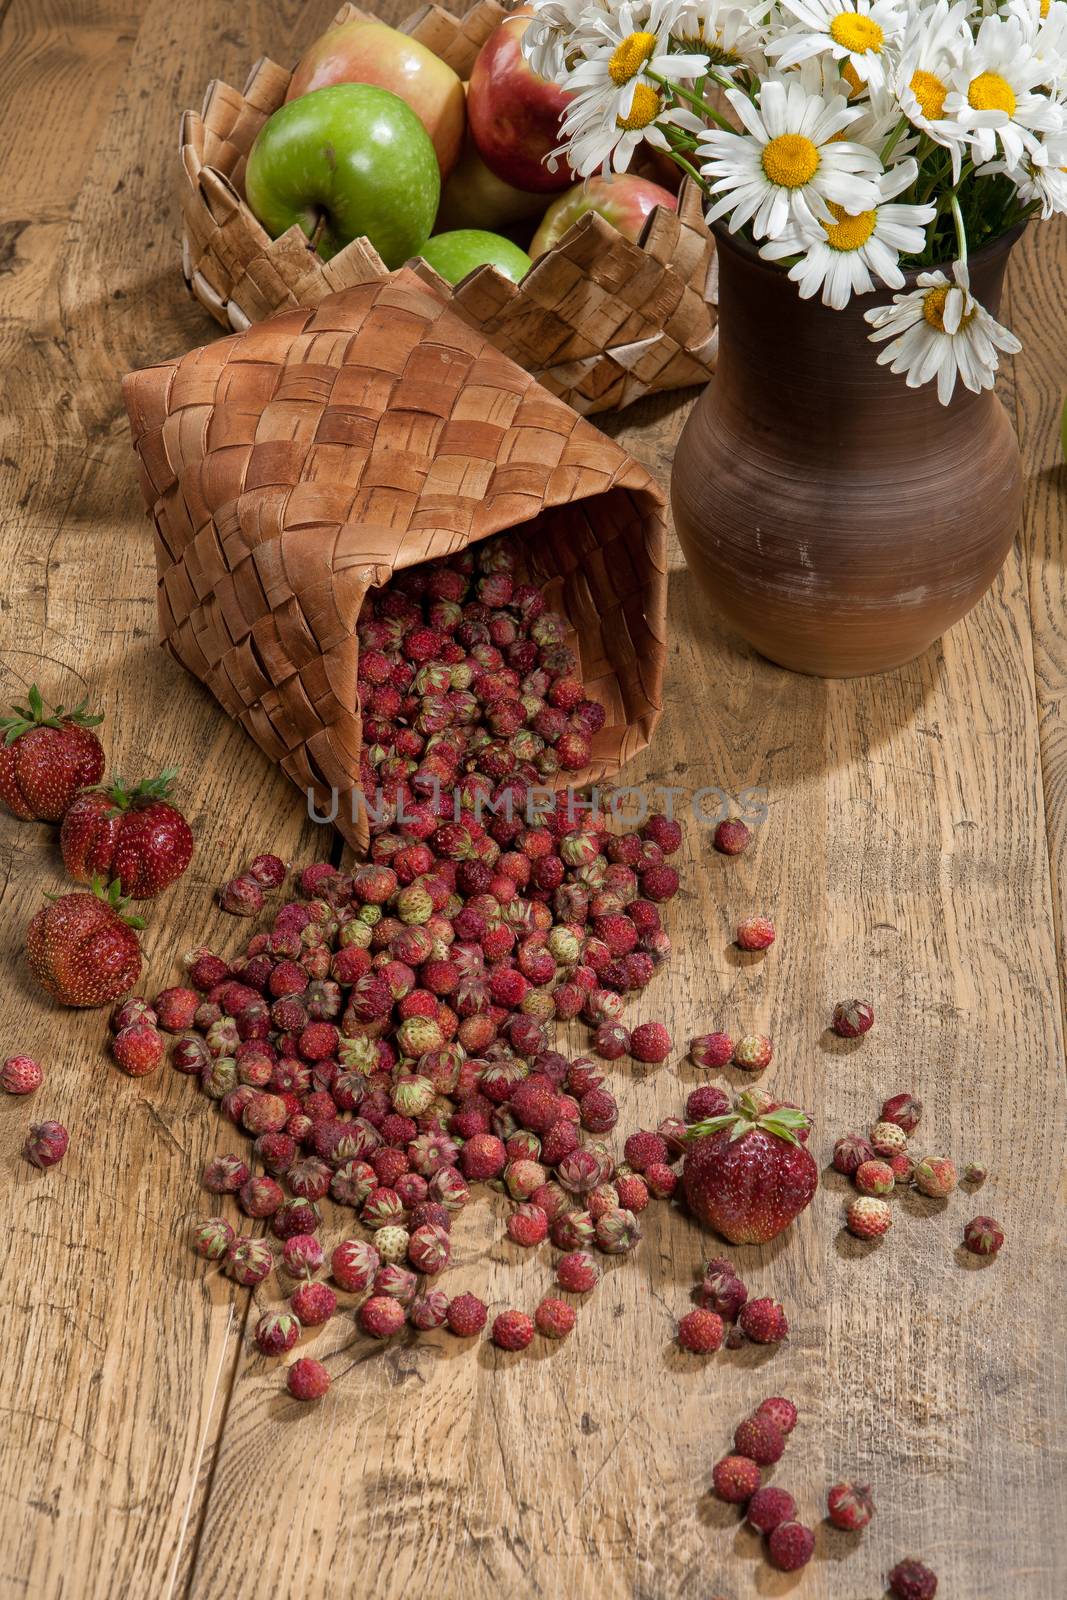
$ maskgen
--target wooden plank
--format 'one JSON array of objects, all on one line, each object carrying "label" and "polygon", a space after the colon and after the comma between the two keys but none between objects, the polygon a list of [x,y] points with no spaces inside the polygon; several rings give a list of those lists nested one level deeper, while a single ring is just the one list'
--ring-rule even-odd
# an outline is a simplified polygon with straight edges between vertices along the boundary
[{"label": "wooden plank", "polygon": [[[7,402],[2,415],[4,623],[0,645],[0,702],[36,679],[51,698],[89,697],[109,713],[103,731],[112,767],[133,776],[177,761],[199,848],[186,880],[153,911],[144,941],[148,992],[175,978],[175,957],[196,942],[232,943],[235,925],[210,907],[211,888],[240,864],[250,839],[305,858],[326,852],[322,834],[303,823],[298,799],[208,696],[156,648],[152,540],[143,516],[117,380],[128,367],[189,346],[212,331],[181,285],[170,196],[178,111],[197,99],[211,70],[242,71],[250,41],[217,28],[180,27],[167,6],[35,8],[16,4],[5,20],[4,42],[17,69],[5,82],[4,112],[22,131],[43,126],[44,172],[9,156],[5,201],[32,221],[7,254],[0,283]],[[17,1227],[0,1269],[12,1356],[1,1402],[0,1471],[5,1517],[0,1594],[166,1594],[220,1415],[247,1299],[192,1262],[186,1236],[202,1160],[231,1141],[200,1099],[168,1069],[152,1080],[126,1080],[105,1059],[103,1015],[59,1012],[34,990],[16,954],[31,912],[64,882],[53,829],[0,818],[3,942],[11,978],[2,1053],[25,1048],[43,1059],[48,1080],[31,1104],[6,1097],[0,1109],[0,1206]],[[68,1124],[73,1146],[63,1168],[37,1174],[19,1155],[29,1120],[52,1116]]]},{"label": "wooden plank", "polygon": [[[775,1480],[793,1489],[806,1519],[817,1520],[825,1486],[843,1473],[871,1478],[880,1513],[859,1546],[824,1531],[801,1591],[820,1600],[872,1600],[892,1559],[914,1550],[938,1568],[946,1597],[1062,1596],[1062,1339],[1062,1198],[1049,1192],[1064,1164],[1063,1044],[1044,806],[1050,805],[1054,873],[1062,856],[1056,484],[1034,477],[1025,547],[1041,552],[1028,580],[1018,551],[981,607],[920,663],[875,683],[831,684],[785,676],[723,635],[677,561],[671,601],[672,654],[663,731],[631,781],[766,792],[770,811],[750,858],[726,863],[688,826],[684,892],[671,909],[677,956],[640,1013],[665,1018],[679,1042],[713,1021],[771,1029],[779,1056],[766,1081],[816,1110],[820,1161],[838,1132],[869,1120],[884,1093],[909,1086],[927,1101],[919,1145],[988,1161],[994,1175],[977,1200],[901,1201],[891,1237],[872,1253],[840,1235],[841,1186],[832,1178],[784,1243],[735,1253],[753,1290],[782,1297],[793,1323],[792,1341],[772,1356],[749,1348],[699,1364],[674,1349],[671,1334],[708,1241],[674,1207],[654,1206],[638,1255],[609,1269],[567,1344],[515,1358],[434,1335],[373,1349],[343,1316],[307,1347],[327,1356],[336,1383],[323,1406],[302,1411],[283,1394],[279,1365],[254,1356],[243,1328],[248,1299],[192,1264],[185,1238],[201,1160],[227,1143],[193,1086],[168,1074],[132,1084],[101,1057],[101,1020],[46,1009],[18,975],[9,1002],[10,1047],[42,1051],[51,1076],[31,1109],[69,1122],[73,1151],[56,1174],[30,1174],[16,1155],[31,1108],[0,1106],[0,1199],[20,1228],[0,1285],[9,1313],[0,1474],[7,1514],[0,1594],[243,1593],[250,1569],[278,1595],[347,1595],[374,1577],[376,1594],[697,1597],[790,1593],[708,1490],[711,1467],[743,1412],[766,1393],[792,1393],[803,1414]],[[155,979],[168,980],[170,954],[204,938],[237,939],[206,899],[251,838],[313,852],[289,791],[211,701],[153,647],[152,564],[115,384],[123,369],[211,334],[177,279],[170,169],[175,116],[215,70],[239,82],[248,61],[315,31],[331,8],[259,5],[239,32],[215,5],[169,12],[148,4],[105,126],[98,97],[79,105],[78,173],[58,178],[55,204],[72,223],[49,230],[37,265],[0,280],[11,320],[0,331],[19,376],[0,485],[8,573],[0,697],[38,676],[58,696],[83,686],[109,708],[108,748],[125,771],[182,756],[201,846],[188,880],[164,902],[145,941]],[[1014,322],[1027,339],[1014,396],[1029,465],[1045,464],[1065,261],[1062,231],[1044,236]],[[550,1257],[502,1243],[503,1205],[485,1194],[460,1219],[448,1287],[528,1307],[551,1285]],[[49,831],[5,820],[0,830],[6,948],[60,872]],[[677,1109],[697,1075],[682,1063],[639,1074],[609,1069],[624,1110],[617,1136]],[[686,401],[666,396],[608,422],[665,480]],[[875,1000],[877,1030],[856,1050],[828,1049],[821,1030],[834,997],[855,990]],[[955,1254],[962,1220],[980,1208],[1002,1217],[1010,1242],[995,1265],[974,1271]],[[727,948],[734,918],[756,904],[774,910],[781,937],[764,961],[740,964]],[[1028,604],[1040,613],[1037,721]],[[26,109],[52,91],[45,68],[25,87]]]}]

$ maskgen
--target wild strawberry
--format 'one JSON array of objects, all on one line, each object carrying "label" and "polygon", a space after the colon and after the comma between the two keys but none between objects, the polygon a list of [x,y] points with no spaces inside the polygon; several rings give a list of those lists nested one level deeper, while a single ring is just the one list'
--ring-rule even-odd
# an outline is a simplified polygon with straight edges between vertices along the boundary
[{"label": "wild strawberry", "polygon": [[641,1238],[641,1228],[633,1214],[620,1207],[612,1207],[595,1221],[594,1233],[597,1246],[607,1254],[623,1254],[634,1248]]},{"label": "wild strawberry", "polygon": [[752,832],[744,822],[737,818],[730,818],[722,821],[717,825],[713,838],[714,848],[721,853],[729,855],[739,855],[746,850],[752,840]]},{"label": "wild strawberry", "polygon": [[775,930],[770,918],[756,915],[742,920],[736,927],[736,943],[742,949],[748,951],[761,951],[767,949],[775,941]]},{"label": "wild strawberry", "polygon": [[755,1414],[770,1417],[784,1435],[790,1434],[795,1427],[798,1415],[796,1406],[786,1398],[776,1396],[765,1399],[758,1407]]},{"label": "wild strawberry", "polygon": [[[526,1158],[521,1158],[509,1162],[504,1174],[505,1185],[511,1198],[521,1203],[530,1200],[534,1192],[547,1182],[547,1170],[537,1160]],[[533,1140],[535,1147],[539,1149],[539,1143],[534,1135],[521,1133],[508,1142],[508,1149],[522,1138]]]},{"label": "wild strawberry", "polygon": [[677,1333],[678,1341],[682,1348],[696,1353],[705,1354],[717,1351],[722,1344],[725,1330],[722,1318],[708,1309],[695,1309],[685,1314],[679,1321]]},{"label": "wild strawberry", "polygon": [[863,1163],[854,1174],[855,1185],[861,1194],[871,1196],[883,1196],[893,1191],[895,1184],[895,1178],[891,1168],[885,1160],[871,1159]]},{"label": "wild strawberry", "polygon": [[231,1154],[224,1154],[214,1158],[205,1166],[202,1177],[203,1187],[213,1193],[236,1193],[250,1177],[248,1165],[239,1157]]},{"label": "wild strawberry", "polygon": [[756,1034],[748,1034],[739,1039],[734,1049],[733,1064],[741,1069],[758,1073],[763,1071],[769,1065],[773,1055],[773,1047],[770,1038]]},{"label": "wild strawberry", "polygon": [[232,915],[243,917],[257,916],[264,906],[264,892],[255,879],[245,873],[231,879],[220,888],[218,898],[221,909]]},{"label": "wild strawberry", "polygon": [[748,1092],[739,1096],[734,1113],[690,1128],[691,1144],[684,1161],[683,1180],[690,1208],[698,1218],[734,1243],[766,1243],[782,1231],[810,1202],[817,1186],[818,1168],[797,1135],[809,1125],[805,1113],[784,1106],[762,1114]]},{"label": "wild strawberry", "polygon": [[673,1046],[670,1034],[662,1023],[649,1022],[640,1025],[631,1031],[630,1053],[633,1059],[640,1062],[652,1064],[661,1064],[670,1054]]},{"label": "wild strawberry", "polygon": [[59,844],[68,873],[75,881],[87,883],[96,877],[118,880],[123,894],[139,900],[153,897],[181,877],[188,866],[193,852],[193,835],[185,818],[167,799],[176,771],[169,768],[157,777],[128,788],[117,778],[110,788],[87,789],[77,795],[64,815]]},{"label": "wild strawberry", "polygon": [[644,1178],[649,1193],[659,1199],[669,1199],[676,1190],[679,1180],[677,1174],[665,1163],[653,1162],[645,1169]]},{"label": "wild strawberry", "polygon": [[834,1169],[847,1176],[853,1176],[863,1164],[872,1160],[874,1152],[869,1140],[858,1133],[851,1133],[837,1140],[834,1147],[832,1162]]},{"label": "wild strawberry", "polygon": [[953,1162],[949,1158],[941,1157],[927,1157],[916,1164],[913,1173],[913,1181],[920,1192],[929,1197],[940,1198],[946,1196],[955,1189],[958,1181],[956,1169]]},{"label": "wild strawberry", "polygon": [[977,1216],[967,1223],[963,1231],[963,1242],[966,1249],[974,1254],[982,1256],[995,1256],[1004,1244],[1004,1232],[999,1222],[989,1216]]},{"label": "wild strawberry", "polygon": [[770,1486],[758,1489],[749,1502],[746,1511],[746,1521],[754,1530],[768,1535],[781,1523],[793,1521],[796,1513],[796,1504],[793,1496],[783,1489]]},{"label": "wild strawberry", "polygon": [[43,1081],[43,1072],[39,1063],[29,1056],[17,1055],[6,1059],[0,1069],[0,1088],[12,1095],[27,1095],[33,1093]]},{"label": "wild strawberry", "polygon": [[307,1402],[321,1398],[328,1391],[331,1381],[327,1370],[318,1360],[305,1357],[297,1360],[289,1368],[287,1374],[287,1387],[290,1395],[299,1400]]},{"label": "wild strawberry", "polygon": [[387,1294],[375,1294],[360,1306],[357,1313],[357,1320],[362,1331],[376,1339],[388,1339],[401,1330],[406,1322],[405,1308],[399,1300]]},{"label": "wild strawberry", "polygon": [[981,1163],[970,1162],[965,1167],[963,1175],[964,1181],[974,1188],[982,1186],[988,1177],[988,1169]]},{"label": "wild strawberry", "polygon": [[871,1129],[870,1142],[877,1155],[886,1158],[902,1153],[906,1149],[907,1135],[899,1125],[892,1121],[880,1121]]},{"label": "wild strawberry", "polygon": [[430,1331],[441,1327],[446,1324],[449,1301],[447,1296],[442,1290],[432,1290],[427,1293],[416,1297],[409,1308],[408,1317],[413,1327],[420,1331]]},{"label": "wild strawberry", "polygon": [[772,1565],[781,1571],[790,1572],[799,1570],[809,1562],[814,1550],[815,1539],[812,1530],[799,1522],[792,1521],[778,1524],[770,1534],[767,1546],[767,1553]]},{"label": "wild strawberry", "polygon": [[762,1467],[772,1465],[780,1459],[785,1447],[785,1437],[774,1421],[765,1414],[758,1413],[743,1420],[734,1431],[734,1443],[737,1453],[749,1457]]},{"label": "wild strawberry", "polygon": [[480,1299],[468,1293],[464,1293],[452,1299],[449,1303],[447,1315],[447,1322],[450,1332],[461,1337],[472,1337],[484,1328],[487,1316],[486,1307]]},{"label": "wild strawberry", "polygon": [[723,1090],[713,1085],[702,1085],[690,1092],[686,1100],[685,1117],[687,1123],[700,1122],[729,1113],[731,1100]]},{"label": "wild strawberry", "polygon": [[753,1460],[738,1455],[730,1455],[721,1460],[713,1467],[712,1476],[714,1489],[719,1498],[731,1504],[746,1504],[760,1487],[761,1479],[759,1467]]},{"label": "wild strawberry", "polygon": [[508,1217],[506,1228],[509,1238],[521,1245],[529,1247],[542,1243],[548,1236],[548,1218],[541,1208],[532,1204],[526,1203],[521,1205]]},{"label": "wild strawberry", "polygon": [[643,838],[654,841],[664,855],[674,854],[681,846],[683,835],[681,825],[677,820],[658,813],[652,813],[641,830]]},{"label": "wild strawberry", "polygon": [[195,1224],[192,1236],[192,1244],[195,1251],[202,1258],[215,1261],[224,1258],[234,1240],[234,1230],[226,1220],[221,1218],[210,1218]]},{"label": "wild strawberry", "polygon": [[846,1219],[848,1230],[861,1239],[869,1239],[881,1237],[887,1232],[892,1224],[892,1210],[886,1201],[869,1197],[860,1197],[853,1200],[847,1208]]},{"label": "wild strawberry", "polygon": [[69,1142],[69,1134],[63,1125],[53,1120],[31,1125],[23,1149],[24,1157],[37,1168],[46,1169],[60,1162],[66,1154]]},{"label": "wild strawberry", "polygon": [[274,1263],[273,1252],[265,1239],[237,1236],[229,1243],[224,1260],[224,1271],[242,1286],[251,1287],[263,1281],[273,1269]]},{"label": "wild strawberry", "polygon": [[727,1321],[735,1321],[748,1297],[747,1287],[731,1270],[707,1271],[698,1291],[698,1298],[701,1305],[714,1312]]},{"label": "wild strawberry", "polygon": [[649,1164],[666,1161],[667,1149],[662,1138],[657,1134],[645,1131],[640,1131],[630,1135],[625,1141],[624,1156],[627,1163],[638,1173],[643,1172]]},{"label": "wild strawberry", "polygon": [[304,1327],[320,1326],[330,1319],[336,1310],[337,1304],[336,1295],[326,1284],[319,1282],[307,1282],[299,1287],[290,1298],[291,1309]]},{"label": "wild strawberry", "polygon": [[615,1126],[618,1120],[618,1105],[613,1095],[606,1088],[599,1088],[590,1091],[581,1097],[580,1112],[582,1126],[589,1132],[600,1133],[606,1132]]},{"label": "wild strawberry", "polygon": [[596,1030],[593,1041],[593,1049],[600,1058],[606,1060],[617,1060],[629,1054],[631,1050],[631,1032],[619,1021],[605,1021],[600,1023]]},{"label": "wild strawberry", "polygon": [[904,1092],[890,1097],[883,1103],[880,1121],[897,1124],[907,1135],[914,1131],[920,1121],[922,1112],[922,1102],[910,1093]]},{"label": "wild strawberry", "polygon": [[528,1347],[534,1335],[534,1323],[527,1315],[516,1310],[509,1309],[501,1313],[494,1319],[491,1335],[492,1340],[499,1348],[509,1351],[519,1351]]},{"label": "wild strawberry", "polygon": [[713,1032],[691,1039],[689,1049],[689,1056],[694,1065],[706,1070],[715,1070],[729,1063],[734,1053],[734,1044],[729,1035],[724,1032]]},{"label": "wild strawberry", "polygon": [[182,986],[175,986],[160,992],[155,998],[153,1006],[156,1024],[166,1032],[179,1033],[192,1027],[200,998],[195,990]]},{"label": "wild strawberry", "polygon": [[874,1019],[873,1009],[868,1002],[858,999],[852,999],[837,1002],[833,1009],[831,1025],[835,1033],[844,1038],[856,1038],[866,1033],[872,1027]]},{"label": "wild strawberry", "polygon": [[263,1315],[257,1323],[254,1334],[255,1343],[260,1353],[269,1356],[277,1356],[285,1353],[295,1345],[300,1335],[300,1322],[289,1312],[272,1311]]},{"label": "wild strawberry", "polygon": [[256,856],[249,865],[248,874],[264,889],[277,888],[283,883],[289,869],[285,863],[277,856],[269,853]]},{"label": "wild strawberry", "polygon": [[646,1209],[649,1201],[649,1189],[643,1178],[633,1174],[617,1178],[615,1184],[619,1206],[635,1214],[639,1214]]},{"label": "wild strawberry", "polygon": [[359,1240],[350,1239],[344,1241],[335,1248],[331,1257],[331,1274],[339,1286],[345,1291],[359,1293],[368,1288],[373,1281],[381,1263],[379,1254],[371,1245]]},{"label": "wild strawberry", "polygon": [[593,1257],[583,1251],[572,1251],[563,1255],[556,1264],[556,1272],[557,1280],[561,1288],[572,1293],[588,1293],[596,1286],[600,1276],[600,1270]]},{"label": "wild strawberry", "polygon": [[576,1311],[571,1305],[557,1298],[550,1297],[543,1300],[535,1310],[534,1319],[537,1330],[545,1336],[557,1340],[566,1337],[572,1330],[576,1321]]},{"label": "wild strawberry", "polygon": [[261,1219],[273,1216],[284,1202],[284,1193],[277,1181],[270,1177],[263,1175],[249,1178],[240,1188],[239,1197],[242,1210],[250,1217]]},{"label": "wild strawberry", "polygon": [[162,1061],[165,1051],[164,1036],[148,1023],[136,1023],[120,1031],[111,1041],[111,1051],[115,1060],[128,1075],[135,1077],[145,1076],[155,1071]]},{"label": "wild strawberry", "polygon": [[751,1340],[758,1343],[777,1343],[787,1336],[790,1327],[780,1304],[771,1298],[767,1297],[748,1301],[741,1309],[738,1320],[742,1332]]},{"label": "wild strawberry", "polygon": [[72,893],[60,897],[38,910],[27,928],[26,949],[32,974],[44,990],[63,1004],[81,1007],[97,1007],[126,994],[137,980],[141,965],[141,953],[134,929],[144,927],[141,919],[128,913],[117,882],[106,891],[96,883],[91,893]]},{"label": "wild strawberry", "polygon": [[104,751],[91,729],[104,719],[86,712],[85,701],[69,712],[63,707],[47,708],[35,684],[28,693],[26,706],[14,706],[14,715],[0,721],[0,799],[17,818],[60,822],[79,789],[100,782],[104,768]]},{"label": "wild strawberry", "polygon": [[325,1259],[322,1245],[314,1236],[297,1234],[286,1240],[282,1252],[282,1260],[286,1271],[293,1277],[307,1276],[321,1268]]},{"label": "wild strawberry", "polygon": [[889,1590],[896,1600],[934,1600],[938,1586],[938,1579],[934,1573],[920,1561],[909,1558],[897,1564],[888,1575]]},{"label": "wild strawberry", "polygon": [[845,1482],[832,1485],[827,1494],[827,1512],[829,1520],[836,1528],[847,1531],[856,1531],[866,1526],[871,1520],[875,1509],[869,1486]]}]

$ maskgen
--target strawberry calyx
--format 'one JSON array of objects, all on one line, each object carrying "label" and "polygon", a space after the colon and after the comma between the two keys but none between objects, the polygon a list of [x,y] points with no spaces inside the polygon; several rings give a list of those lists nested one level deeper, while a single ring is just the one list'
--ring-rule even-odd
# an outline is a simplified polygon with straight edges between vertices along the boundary
[{"label": "strawberry calyx", "polygon": [[5,745],[10,745],[24,734],[37,727],[60,729],[72,723],[84,728],[89,728],[99,725],[103,720],[103,714],[94,714],[87,711],[88,702],[83,700],[78,706],[68,709],[61,705],[47,708],[38,688],[34,683],[29,689],[26,706],[12,705],[14,715],[0,719],[0,731]]},{"label": "strawberry calyx", "polygon": [[143,929],[145,925],[144,919],[129,910],[129,897],[122,895],[120,880],[115,879],[106,885],[101,877],[95,876],[91,883],[91,892],[97,898],[130,927],[136,929]]},{"label": "strawberry calyx", "polygon": [[113,775],[111,783],[95,785],[90,792],[101,793],[108,798],[113,809],[122,812],[168,798],[178,769],[166,767],[154,778],[140,780],[136,785],[129,785],[117,774]]},{"label": "strawberry calyx", "polygon": [[790,1145],[801,1145],[798,1133],[810,1127],[810,1119],[804,1111],[791,1107],[781,1106],[769,1111],[763,1111],[748,1092],[743,1092],[736,1100],[732,1111],[689,1126],[686,1132],[687,1139],[693,1141],[726,1130],[730,1131],[733,1141],[756,1129],[772,1134]]}]

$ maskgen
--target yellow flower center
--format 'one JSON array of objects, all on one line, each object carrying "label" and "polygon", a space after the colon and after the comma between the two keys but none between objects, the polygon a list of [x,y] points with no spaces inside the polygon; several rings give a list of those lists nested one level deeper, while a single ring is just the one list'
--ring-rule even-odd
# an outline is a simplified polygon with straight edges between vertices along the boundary
[{"label": "yellow flower center", "polygon": [[1050,0],[1040,0],[1040,14],[1042,18],[1046,18],[1048,16],[1050,8]]},{"label": "yellow flower center", "polygon": [[926,293],[923,300],[923,317],[928,324],[939,332],[945,333],[944,315],[949,289],[948,285],[933,288]]},{"label": "yellow flower center", "polygon": [[609,59],[608,68],[610,76],[617,85],[621,86],[630,81],[655,53],[658,41],[655,34],[648,32],[634,32],[621,41]]},{"label": "yellow flower center", "polygon": [[641,130],[652,123],[660,110],[662,102],[659,93],[648,85],[639,83],[635,86],[629,114],[625,117],[618,116],[616,120],[617,126],[629,131]]},{"label": "yellow flower center", "polygon": [[1013,115],[1016,107],[1016,98],[1011,86],[1002,75],[992,72],[985,72],[973,79],[968,87],[968,101],[972,108],[981,111],[995,110],[1006,112],[1009,116]]},{"label": "yellow flower center", "polygon": [[852,54],[881,53],[885,31],[871,17],[851,12],[844,12],[834,17],[830,25],[830,35],[833,41]]},{"label": "yellow flower center", "polygon": [[[866,86],[859,76],[850,60],[845,60],[841,75],[849,86],[849,100],[865,91]],[[843,129],[841,134],[833,136],[842,138],[847,137]]]},{"label": "yellow flower center", "polygon": [[847,214],[839,204],[829,201],[828,205],[835,219],[834,223],[821,222],[830,247],[839,251],[850,252],[860,249],[868,240],[874,231],[877,220],[877,212],[872,209],[853,215]]},{"label": "yellow flower center", "polygon": [[935,74],[922,70],[917,70],[911,78],[910,87],[918,102],[924,117],[933,122],[941,118],[948,88]]},{"label": "yellow flower center", "polygon": [[783,134],[769,141],[762,152],[762,166],[767,177],[772,184],[791,189],[801,188],[813,178],[819,167],[819,154],[816,145],[805,136],[796,134]]}]

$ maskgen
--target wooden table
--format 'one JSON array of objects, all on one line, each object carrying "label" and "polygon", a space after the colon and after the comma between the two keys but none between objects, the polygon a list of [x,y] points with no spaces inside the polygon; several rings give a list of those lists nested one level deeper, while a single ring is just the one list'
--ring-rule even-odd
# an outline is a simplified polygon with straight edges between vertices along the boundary
[{"label": "wooden table", "polygon": [[[751,1288],[785,1301],[794,1332],[775,1354],[751,1346],[706,1362],[682,1355],[671,1340],[708,1240],[667,1205],[653,1205],[640,1252],[608,1273],[569,1343],[515,1358],[436,1335],[374,1347],[340,1317],[322,1338],[335,1386],[318,1409],[299,1408],[249,1342],[250,1315],[277,1291],[236,1292],[188,1250],[202,1160],[234,1142],[190,1082],[169,1071],[134,1082],[108,1064],[101,1015],[61,1012],[41,1002],[19,956],[24,922],[63,879],[53,829],[0,818],[4,984],[0,1055],[25,1049],[44,1058],[48,1082],[33,1101],[0,1105],[0,1215],[4,1216],[0,1595],[7,1596],[488,1596],[705,1600],[781,1594],[873,1600],[894,1560],[919,1553],[939,1571],[945,1600],[1058,1600],[1066,1593],[1063,937],[1067,819],[1064,480],[1055,428],[1063,383],[1067,236],[1062,225],[1033,229],[1016,253],[1006,313],[1026,349],[1002,379],[1027,461],[1027,519],[1000,579],[969,619],[909,668],[873,682],[828,683],[782,674],[720,632],[675,556],[666,716],[633,781],[765,789],[770,812],[749,857],[727,863],[692,826],[684,847],[685,889],[671,909],[677,957],[647,996],[679,1041],[717,1022],[769,1029],[778,1045],[770,1082],[817,1111],[820,1161],[837,1134],[870,1121],[884,1093],[910,1087],[927,1105],[919,1146],[987,1162],[993,1176],[978,1198],[900,1199],[892,1235],[873,1252],[840,1231],[843,1181],[831,1176],[798,1226],[771,1248],[738,1252]],[[237,83],[263,50],[285,60],[331,16],[332,0],[225,5],[216,0],[10,0],[0,3],[5,167],[0,232],[4,596],[0,604],[0,701],[38,681],[49,696],[100,705],[112,767],[134,777],[177,760],[199,843],[192,870],[152,913],[145,939],[150,992],[172,979],[178,954],[202,939],[231,950],[243,930],[211,908],[211,890],[258,845],[304,861],[327,853],[291,790],[203,691],[155,647],[154,564],[119,392],[123,372],[215,336],[179,279],[174,185],[177,118],[215,73]],[[797,1579],[773,1573],[733,1512],[709,1497],[709,1473],[742,1415],[768,1393],[792,1394],[802,1415],[777,1476],[816,1522],[828,1484],[846,1474],[873,1483],[879,1514],[862,1540],[820,1529],[816,1561]],[[500,1205],[484,1196],[463,1215],[451,1285],[530,1307],[549,1284],[547,1262],[501,1241]],[[607,424],[666,480],[689,395],[637,406]],[[684,1064],[619,1079],[624,1131],[678,1109],[696,1073]],[[62,1168],[40,1175],[18,1156],[30,1114],[68,1123],[72,1150]],[[870,995],[879,1022],[859,1049],[832,1048],[822,1030],[834,998]],[[775,913],[780,939],[767,960],[741,963],[727,949],[734,917],[757,905]],[[979,1210],[1002,1219],[1009,1243],[986,1267],[958,1250],[962,1222]]]}]

